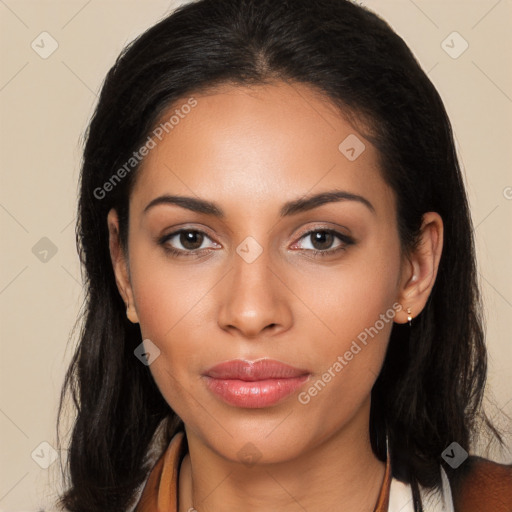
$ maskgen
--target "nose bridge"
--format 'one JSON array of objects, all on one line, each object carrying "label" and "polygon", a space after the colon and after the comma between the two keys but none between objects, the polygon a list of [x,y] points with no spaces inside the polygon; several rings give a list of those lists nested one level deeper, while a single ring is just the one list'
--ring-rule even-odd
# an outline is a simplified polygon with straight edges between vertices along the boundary
[{"label": "nose bridge", "polygon": [[272,287],[275,283],[271,282],[272,273],[270,269],[272,260],[268,244],[265,240],[261,244],[253,237],[248,235],[237,247],[232,262],[234,270],[232,274],[233,284],[233,289],[237,294],[249,291],[251,296],[257,297],[259,295],[273,295]]},{"label": "nose bridge", "polygon": [[232,270],[229,277],[219,315],[219,324],[224,328],[235,328],[247,336],[255,336],[268,326],[285,325],[290,321],[291,316],[283,295],[285,291],[279,279],[275,277],[272,263],[273,259],[266,234],[258,234],[258,241],[255,236],[248,235],[236,247],[232,257]]}]

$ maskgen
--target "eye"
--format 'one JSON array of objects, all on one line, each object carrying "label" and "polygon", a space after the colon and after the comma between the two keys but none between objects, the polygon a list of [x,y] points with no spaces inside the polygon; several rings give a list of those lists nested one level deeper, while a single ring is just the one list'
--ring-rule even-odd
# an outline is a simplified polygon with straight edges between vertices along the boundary
[{"label": "eye", "polygon": [[[192,229],[182,229],[166,235],[159,239],[158,243],[162,246],[167,253],[178,257],[199,256],[204,253],[208,253],[213,248],[220,245],[213,241],[213,246],[203,246],[204,241],[212,239],[206,233],[200,230]],[[298,247],[313,254],[314,257],[331,255],[346,250],[348,246],[353,245],[355,242],[351,237],[331,229],[318,229],[311,230],[302,235],[299,240],[308,239],[313,243],[311,248]],[[333,243],[337,238],[339,241],[338,245],[332,248]],[[293,244],[292,248],[297,248],[297,244]],[[181,245],[181,248],[174,246],[177,244]]]},{"label": "eye", "polygon": [[[306,239],[310,239],[312,247],[304,249],[310,252],[315,256],[322,256],[331,255],[346,250],[348,246],[352,245],[356,242],[350,237],[331,229],[318,229],[314,230],[311,230],[301,236],[299,240]],[[341,242],[332,249],[332,246],[336,238]],[[292,247],[296,249],[296,244]]]},{"label": "eye", "polygon": [[[204,231],[192,229],[182,229],[164,236],[159,241],[159,243],[167,252],[177,256],[195,256],[203,252],[208,252],[213,247],[204,247],[203,242],[207,239],[211,240]],[[179,244],[182,248],[177,248],[172,244]],[[214,241],[214,247],[218,245]]]}]

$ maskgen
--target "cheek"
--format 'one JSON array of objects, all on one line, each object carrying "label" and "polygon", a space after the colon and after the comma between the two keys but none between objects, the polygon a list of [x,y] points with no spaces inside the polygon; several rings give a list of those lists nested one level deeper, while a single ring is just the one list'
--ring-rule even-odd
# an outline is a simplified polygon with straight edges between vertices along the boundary
[{"label": "cheek", "polygon": [[201,302],[210,287],[204,272],[195,271],[193,265],[181,264],[168,258],[161,248],[152,246],[143,240],[140,244],[133,246],[130,255],[130,263],[131,279],[136,307],[143,336],[147,338],[163,341],[170,339],[185,328],[195,323],[201,314]]},{"label": "cheek", "polygon": [[[381,314],[388,312],[386,320],[394,317],[393,305],[397,298],[400,273],[400,255],[399,242],[391,230],[387,237],[370,237],[354,251],[348,252],[336,267],[311,267],[301,273],[301,281],[296,283],[296,289],[301,290],[301,297],[318,316],[315,322],[322,321],[326,336],[331,342],[335,339],[335,349],[342,350],[344,346],[378,321]],[[384,336],[389,335],[390,329],[386,329],[378,322]]]},{"label": "cheek", "polygon": [[[187,398],[187,393],[179,389],[188,381],[190,373],[198,364],[198,358],[207,352],[206,345],[197,334],[197,330],[205,313],[205,298],[212,285],[205,277],[204,272],[202,276],[197,275],[188,267],[187,272],[182,265],[173,264],[153,249],[148,251],[142,245],[135,248],[130,255],[130,266],[133,291],[142,337],[150,340],[160,349],[160,356],[149,366],[155,381],[168,403],[175,404]],[[176,395],[182,396],[176,401]]]},{"label": "cheek", "polygon": [[173,265],[161,257],[145,257],[144,251],[137,249],[133,255],[131,269],[133,289],[142,337],[150,340],[160,349],[160,354],[151,364],[149,368],[156,384],[165,400],[182,419],[189,422],[202,414],[195,399],[191,395],[191,375],[197,364],[197,358],[207,352],[204,341],[193,335],[197,330],[199,319],[204,312],[202,300],[209,289],[208,283],[202,285],[180,266]]},{"label": "cheek", "polygon": [[[348,259],[346,265],[341,266],[334,272],[323,276],[321,289],[312,285],[319,276],[308,276],[303,289],[313,291],[307,295],[311,300],[311,309],[317,311],[326,329],[321,328],[326,334],[320,343],[315,343],[316,365],[320,370],[314,377],[320,381],[311,392],[323,395],[323,399],[317,400],[317,406],[330,407],[330,403],[342,400],[344,405],[339,411],[350,410],[350,404],[355,407],[370,391],[380,371],[385,355],[396,311],[402,307],[396,302],[400,269],[400,253],[397,241],[389,240],[360,250],[356,257]],[[324,383],[331,390],[327,392],[323,391]]]},{"label": "cheek", "polygon": [[314,345],[316,373],[311,377],[310,385],[298,396],[298,402],[304,406],[304,414],[311,418],[323,418],[319,433],[325,431],[329,432],[335,430],[341,424],[348,422],[369,397],[374,384],[380,372],[385,356],[395,313],[387,293],[377,294],[374,288],[371,296],[362,289],[347,298],[344,296],[338,303],[338,307],[333,309],[330,319],[335,336],[325,337]]}]

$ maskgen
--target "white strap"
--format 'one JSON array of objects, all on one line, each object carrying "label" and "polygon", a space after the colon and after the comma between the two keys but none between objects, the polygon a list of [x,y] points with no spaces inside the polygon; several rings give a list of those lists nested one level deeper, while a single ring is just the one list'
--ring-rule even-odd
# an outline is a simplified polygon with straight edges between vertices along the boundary
[{"label": "white strap", "polygon": [[[441,466],[442,488],[442,492],[438,491],[436,492],[428,491],[424,488],[420,486],[420,492],[422,500],[423,508],[425,512],[454,512],[451,490],[447,476],[443,468]],[[412,490],[410,485],[393,478],[391,482],[388,512],[414,512]]]}]

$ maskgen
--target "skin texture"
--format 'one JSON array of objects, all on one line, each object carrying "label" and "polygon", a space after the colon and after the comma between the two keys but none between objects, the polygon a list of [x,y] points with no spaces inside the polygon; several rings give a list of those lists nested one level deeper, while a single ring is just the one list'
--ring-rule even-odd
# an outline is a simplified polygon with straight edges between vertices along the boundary
[{"label": "skin texture", "polygon": [[[369,435],[370,392],[382,366],[393,322],[406,323],[408,306],[414,318],[423,309],[434,283],[442,248],[443,226],[438,213],[425,213],[421,241],[414,255],[402,255],[398,236],[394,193],[380,175],[377,150],[326,100],[304,85],[279,83],[251,88],[227,86],[205,95],[194,95],[198,103],[146,157],[130,198],[128,261],[119,245],[116,210],[109,212],[110,248],[119,291],[128,307],[130,321],[139,322],[143,339],[150,339],[162,352],[149,367],[164,398],[184,422],[190,450],[180,470],[180,512],[193,506],[200,512],[219,511],[374,510],[386,467],[372,453]],[[272,358],[309,371],[311,379],[296,392],[272,406],[258,409],[235,407],[224,403],[206,387],[202,373],[217,363],[238,358],[250,360]],[[307,405],[299,402],[298,393],[306,390],[344,355],[358,335],[399,302],[403,307]],[[335,189],[362,196],[373,205],[374,212],[359,201],[347,200],[329,203],[282,219],[279,214],[284,202]],[[215,202],[226,213],[223,219],[164,203],[143,212],[144,208],[161,194],[191,196]],[[157,240],[182,228],[204,231],[189,243],[178,235],[168,240],[165,245],[200,255],[176,257],[167,253]],[[365,143],[365,150],[352,162],[337,147],[351,133]],[[250,264],[235,251],[249,235],[263,250]],[[355,240],[350,246],[335,236],[317,240],[304,232],[331,228]],[[238,453],[248,442],[260,457],[252,467],[242,462]],[[326,251],[342,246],[346,248],[326,257],[313,257],[312,250]]]}]

